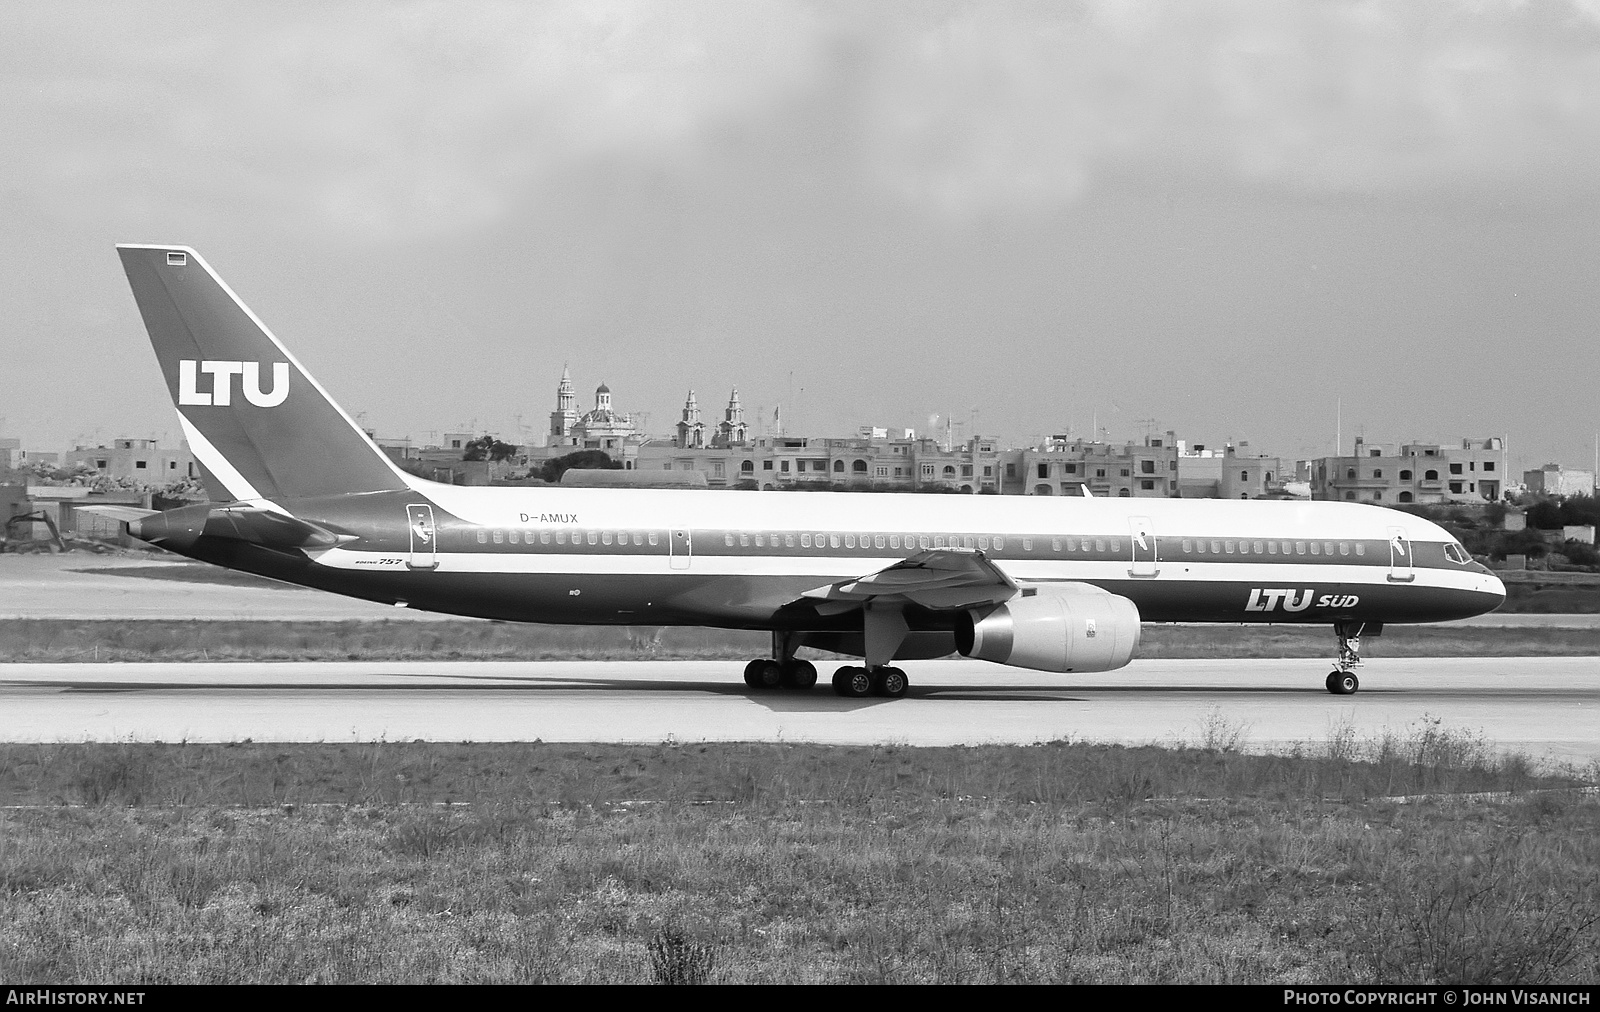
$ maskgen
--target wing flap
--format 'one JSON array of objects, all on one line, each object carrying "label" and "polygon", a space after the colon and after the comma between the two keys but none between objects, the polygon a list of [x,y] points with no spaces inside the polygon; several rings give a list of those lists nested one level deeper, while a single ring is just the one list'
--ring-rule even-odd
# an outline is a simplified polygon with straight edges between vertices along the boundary
[{"label": "wing flap", "polygon": [[934,610],[951,610],[1002,602],[1020,593],[1017,584],[980,551],[971,549],[935,549],[921,552],[889,567],[863,577],[805,591],[803,597],[830,611],[841,611],[869,601],[901,600]]}]

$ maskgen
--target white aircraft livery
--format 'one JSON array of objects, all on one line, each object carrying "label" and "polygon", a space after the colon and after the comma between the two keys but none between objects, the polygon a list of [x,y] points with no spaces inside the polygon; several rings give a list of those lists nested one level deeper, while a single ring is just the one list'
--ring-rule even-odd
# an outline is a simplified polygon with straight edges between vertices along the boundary
[{"label": "white aircraft livery", "polygon": [[569,487],[464,487],[435,483],[402,472],[193,249],[181,246],[122,245],[119,254],[185,433],[214,502],[161,512],[123,511],[131,535],[198,560],[349,596],[430,611],[521,622],[710,626],[771,631],[772,656],[750,660],[744,677],[753,691],[810,689],[818,671],[795,652],[806,645],[864,659],[838,668],[831,682],[841,696],[904,696],[908,678],[892,661],[952,654],[1048,672],[1106,672],[1129,662],[1144,622],[1281,622],[1333,626],[1339,654],[1325,687],[1338,695],[1356,692],[1360,636],[1380,634],[1384,625],[1457,619],[1492,611],[1504,600],[1504,586],[1443,529],[1416,516],[1373,506],[1336,502],[1034,497]]}]

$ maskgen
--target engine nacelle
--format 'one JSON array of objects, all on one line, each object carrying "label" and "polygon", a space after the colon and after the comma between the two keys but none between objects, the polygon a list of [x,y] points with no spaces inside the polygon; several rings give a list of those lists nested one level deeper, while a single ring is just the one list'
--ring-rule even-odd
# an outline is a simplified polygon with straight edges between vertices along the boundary
[{"label": "engine nacelle", "polygon": [[1018,596],[991,610],[970,610],[957,619],[956,646],[962,655],[1008,665],[1055,672],[1097,672],[1120,668],[1129,662],[1140,637],[1141,619],[1135,602],[1084,583],[1041,586],[1032,596]]}]

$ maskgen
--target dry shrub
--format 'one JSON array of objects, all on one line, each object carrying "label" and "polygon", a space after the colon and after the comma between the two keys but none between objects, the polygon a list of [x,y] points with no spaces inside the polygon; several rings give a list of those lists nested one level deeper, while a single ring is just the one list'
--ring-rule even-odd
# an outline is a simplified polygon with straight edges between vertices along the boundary
[{"label": "dry shrub", "polygon": [[647,944],[655,984],[684,985],[706,984],[710,981],[714,966],[714,951],[711,945],[694,940],[675,921],[669,921],[658,929]]}]

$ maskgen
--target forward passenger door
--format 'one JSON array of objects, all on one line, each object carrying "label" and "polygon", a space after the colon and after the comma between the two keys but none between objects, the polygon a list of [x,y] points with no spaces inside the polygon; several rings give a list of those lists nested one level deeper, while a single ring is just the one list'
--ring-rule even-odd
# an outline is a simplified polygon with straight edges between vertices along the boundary
[{"label": "forward passenger door", "polygon": [[1146,517],[1129,517],[1131,564],[1129,575],[1136,578],[1152,578],[1157,575],[1158,543],[1151,521]]}]

